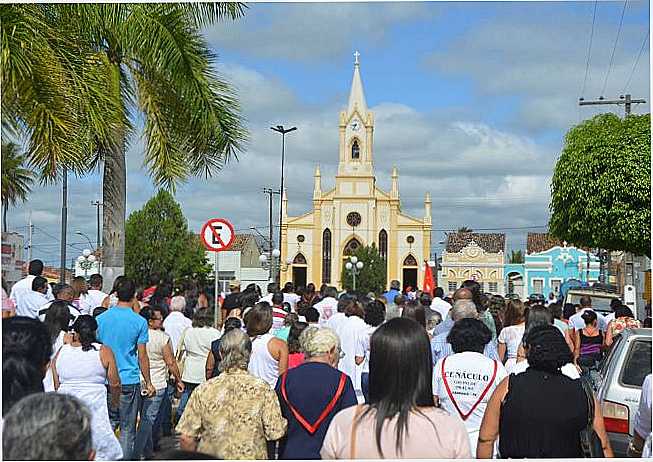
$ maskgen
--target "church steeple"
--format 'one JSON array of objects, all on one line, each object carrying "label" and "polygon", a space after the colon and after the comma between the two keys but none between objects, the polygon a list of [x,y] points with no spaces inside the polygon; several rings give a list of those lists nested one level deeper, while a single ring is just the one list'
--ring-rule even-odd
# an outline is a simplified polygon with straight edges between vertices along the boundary
[{"label": "church steeple", "polygon": [[354,54],[354,69],[347,109],[340,113],[339,128],[340,139],[338,175],[343,175],[373,178],[374,174],[373,159],[373,145],[374,115],[368,109],[364,93],[360,70],[360,54],[357,50]]},{"label": "church steeple", "polygon": [[354,66],[354,72],[350,91],[347,114],[352,115],[357,110],[362,117],[366,119],[367,112],[367,108],[360,71],[360,64],[359,60],[360,54],[357,50],[354,54],[355,59]]}]

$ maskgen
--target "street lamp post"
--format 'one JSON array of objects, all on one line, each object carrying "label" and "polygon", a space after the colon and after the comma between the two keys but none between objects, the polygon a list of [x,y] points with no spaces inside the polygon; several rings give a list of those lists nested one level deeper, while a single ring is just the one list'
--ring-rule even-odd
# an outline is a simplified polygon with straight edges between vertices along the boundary
[{"label": "street lamp post", "polygon": [[355,256],[351,256],[349,261],[345,264],[345,268],[351,273],[353,280],[353,290],[356,291],[356,277],[364,267],[364,263],[362,261],[358,261],[358,258]]},{"label": "street lamp post", "polygon": [[274,131],[282,134],[282,141],[281,164],[280,196],[279,219],[279,244],[278,249],[282,249],[282,221],[283,217],[282,212],[283,205],[284,187],[284,175],[285,153],[285,134],[293,131],[297,130],[297,127],[293,127],[286,129],[281,125],[277,125],[276,127],[270,127],[270,129]]},{"label": "street lamp post", "polygon": [[86,280],[88,277],[88,270],[92,268],[96,262],[96,258],[90,249],[84,249],[82,254],[77,258],[77,262],[84,271],[84,276]]}]

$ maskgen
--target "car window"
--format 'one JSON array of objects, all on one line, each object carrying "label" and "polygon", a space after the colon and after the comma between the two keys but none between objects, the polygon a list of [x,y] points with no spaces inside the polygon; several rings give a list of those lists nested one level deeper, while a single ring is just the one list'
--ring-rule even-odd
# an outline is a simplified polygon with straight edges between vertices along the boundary
[{"label": "car window", "polygon": [[651,373],[651,357],[652,349],[650,340],[635,340],[631,345],[622,371],[621,380],[622,385],[630,386],[641,387],[646,376]]}]

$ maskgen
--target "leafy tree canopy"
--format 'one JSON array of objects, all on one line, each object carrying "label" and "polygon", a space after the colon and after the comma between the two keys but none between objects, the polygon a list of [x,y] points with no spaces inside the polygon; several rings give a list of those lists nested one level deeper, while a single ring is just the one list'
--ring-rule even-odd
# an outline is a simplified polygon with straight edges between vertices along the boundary
[{"label": "leafy tree canopy", "polygon": [[198,236],[189,231],[187,223],[180,206],[169,192],[162,190],[145,204],[144,208],[130,214],[126,224],[125,267],[125,273],[139,285],[145,285],[148,275],[155,273],[163,275],[166,280],[176,283],[189,278],[203,280],[211,270],[206,261],[204,248]]},{"label": "leafy tree canopy", "polygon": [[512,264],[519,264],[524,263],[525,259],[522,250],[512,250],[509,258],[509,262]]},{"label": "leafy tree canopy", "polygon": [[651,158],[650,115],[632,115],[622,119],[613,114],[601,114],[574,127],[566,135],[563,149],[554,171],[551,186],[552,195],[550,206],[551,216],[549,224],[550,232],[556,237],[585,247],[627,251],[640,255],[650,255],[651,227],[651,184],[650,180]]},{"label": "leafy tree canopy", "polygon": [[[386,283],[386,262],[382,259],[376,246],[373,244],[370,246],[360,246],[352,253],[365,265],[356,277],[356,291],[362,293],[374,292],[379,294],[384,291]],[[341,278],[343,288],[348,289],[353,289],[353,278],[350,271],[343,267]]]}]

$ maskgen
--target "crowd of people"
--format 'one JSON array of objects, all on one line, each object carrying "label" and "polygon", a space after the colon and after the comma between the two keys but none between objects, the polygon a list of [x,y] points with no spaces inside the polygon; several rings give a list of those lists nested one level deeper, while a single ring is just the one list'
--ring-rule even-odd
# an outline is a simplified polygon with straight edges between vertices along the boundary
[{"label": "crowd of people", "polygon": [[[482,293],[479,283],[469,280],[447,297],[440,287],[433,294],[405,289],[395,280],[384,294],[341,292],[332,286],[296,288],[289,282],[282,288],[270,283],[265,296],[256,284],[241,289],[239,280],[230,280],[230,293],[214,308],[204,292],[180,290],[152,275],[148,287],[138,288],[128,277],[118,277],[106,294],[100,274],[51,287],[41,275],[43,264],[38,259],[29,263],[29,275],[3,294],[3,454],[7,459],[138,460],[155,458],[274,459],[479,458],[575,458],[589,455],[587,435],[604,457],[613,457],[599,405],[591,388],[593,374],[606,349],[623,330],[641,325],[627,306],[614,299],[610,317],[593,310],[591,297],[583,296],[579,306],[516,300]],[[633,442],[642,449],[650,438],[651,399],[641,399],[639,414],[650,420]],[[178,434],[180,449],[165,453],[158,451],[162,436]],[[214,323],[216,309],[221,310],[220,324]]]}]

